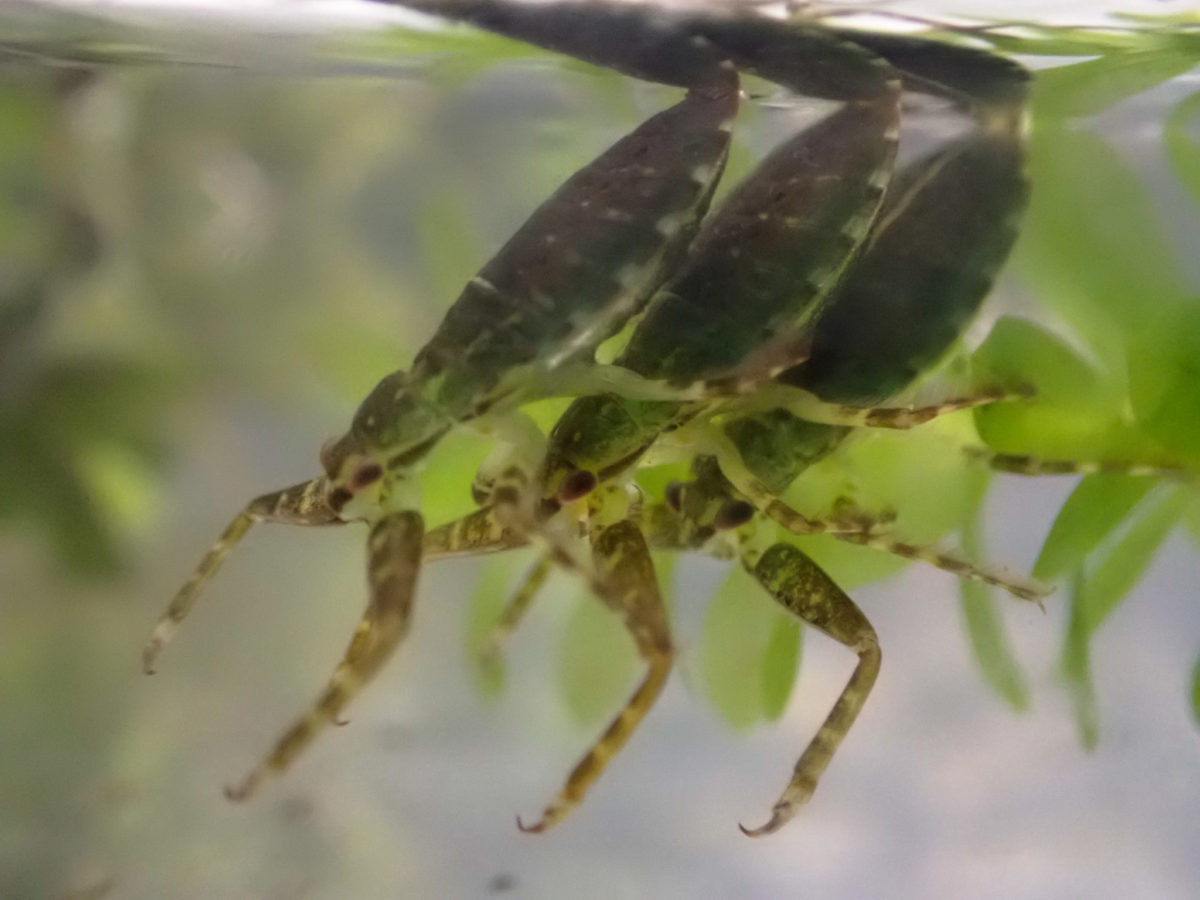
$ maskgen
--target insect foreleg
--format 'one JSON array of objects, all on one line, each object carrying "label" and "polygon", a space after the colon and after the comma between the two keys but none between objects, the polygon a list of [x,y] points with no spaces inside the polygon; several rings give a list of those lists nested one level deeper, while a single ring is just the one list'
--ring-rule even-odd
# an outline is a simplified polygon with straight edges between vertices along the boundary
[{"label": "insect foreleg", "polygon": [[143,648],[142,656],[144,672],[154,674],[157,656],[172,637],[193,606],[201,590],[216,573],[225,558],[255,522],[272,522],[310,526],[342,524],[343,520],[328,506],[325,498],[327,483],[323,476],[254,499],[238,514],[203,558],[193,573],[173,598],[164,614],[156,624]]},{"label": "insect foreleg", "polygon": [[1160,465],[1121,461],[1088,461],[1040,458],[1032,455],[1002,453],[981,447],[968,447],[963,450],[970,459],[1002,472],[1026,476],[1114,474],[1182,479],[1195,478],[1196,472],[1185,467],[1167,464]]},{"label": "insect foreleg", "polygon": [[769,822],[752,830],[739,825],[747,836],[769,835],[787,823],[810,798],[818,781],[862,709],[879,672],[881,655],[875,631],[865,616],[848,596],[810,559],[792,545],[779,542],[760,554],[748,551],[741,556],[744,567],[776,600],[795,616],[857,653],[859,662],[831,711],[795,765],[793,777],[774,806]]},{"label": "insect foreleg", "polygon": [[657,699],[669,676],[674,654],[666,613],[648,548],[637,524],[629,519],[622,519],[609,526],[595,525],[591,535],[594,563],[599,583],[594,587],[606,605],[621,617],[647,667],[645,677],[625,706],[569,775],[564,787],[545,809],[537,822],[527,825],[518,819],[518,826],[525,832],[542,832],[560,821],[581,802],[588,789],[597,780],[612,757],[624,746]]},{"label": "insect foreleg", "polygon": [[480,660],[486,665],[495,665],[502,655],[504,645],[520,623],[537,595],[545,584],[554,566],[554,561],[551,556],[541,555],[507,603],[495,623],[484,638],[479,653]]},{"label": "insect foreleg", "polygon": [[248,799],[268,776],[282,772],[325,726],[338,721],[340,713],[357,692],[371,680],[391,655],[407,632],[421,558],[423,521],[417,512],[400,512],[384,517],[372,528],[368,540],[368,576],[370,599],[364,615],[344,655],[323,692],[308,713],[297,720],[276,743],[270,755],[237,786],[226,790],[229,799],[237,801]]}]

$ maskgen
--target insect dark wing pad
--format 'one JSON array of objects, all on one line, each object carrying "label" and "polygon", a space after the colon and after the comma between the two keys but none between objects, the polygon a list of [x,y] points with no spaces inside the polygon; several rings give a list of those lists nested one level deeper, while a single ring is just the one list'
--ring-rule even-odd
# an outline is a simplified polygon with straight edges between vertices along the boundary
[{"label": "insect dark wing pad", "polygon": [[379,464],[373,461],[367,461],[357,466],[351,474],[348,480],[348,489],[353,493],[360,491],[379,480],[383,474],[383,469]]}]

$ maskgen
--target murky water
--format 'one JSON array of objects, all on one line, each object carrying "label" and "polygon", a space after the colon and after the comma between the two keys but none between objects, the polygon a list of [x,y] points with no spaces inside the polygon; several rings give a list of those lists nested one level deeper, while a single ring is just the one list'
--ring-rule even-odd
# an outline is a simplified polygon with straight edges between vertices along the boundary
[{"label": "murky water", "polygon": [[[1071,592],[1061,587],[1042,613],[997,597],[1033,708],[1014,715],[979,676],[952,578],[916,568],[853,592],[880,632],[886,663],[876,692],[809,808],[780,835],[750,843],[734,827],[758,822],[849,671],[851,655],[814,635],[806,641],[803,677],[784,718],[743,735],[726,727],[708,700],[706,608],[728,566],[703,560],[680,568],[675,586],[681,669],[655,712],[571,822],[539,839],[516,833],[510,815],[538,811],[600,723],[580,724],[579,655],[587,650],[588,601],[563,579],[514,642],[503,694],[485,699],[464,650],[476,582],[509,577],[471,561],[434,565],[424,576],[415,626],[403,650],[341,728],[252,805],[234,808],[222,796],[318,687],[350,634],[363,602],[362,530],[260,529],[231,558],[151,680],[138,672],[139,644],[164,603],[229,517],[252,495],[314,474],[317,450],[382,374],[408,361],[476,268],[565,177],[674,95],[486,40],[403,31],[263,35],[264,23],[163,29],[161,19],[113,20],[17,6],[0,13],[0,758],[0,897],[550,897],[1019,896],[1194,896],[1200,885],[1193,824],[1200,809],[1200,742],[1187,693],[1200,642],[1195,543],[1182,526],[1090,645],[1101,741],[1090,756],[1082,750],[1059,666]],[[987,319],[1014,311],[1051,329],[1146,412],[1141,386],[1169,377],[1145,362],[1175,359],[1191,345],[1199,261],[1197,76],[1162,74],[1153,89],[1107,103],[1108,82],[1147,74],[1131,64],[1076,88],[1061,79],[1037,101],[1080,106],[1037,119],[1031,155],[1036,194],[1025,234]],[[986,507],[987,557],[1028,569],[1073,481],[997,479]],[[470,471],[487,446],[464,440],[437,456],[427,476],[434,516],[467,509]],[[814,107],[749,109],[733,161],[735,175]],[[1188,457],[1194,385],[1181,380],[1153,424],[1157,441]]]}]

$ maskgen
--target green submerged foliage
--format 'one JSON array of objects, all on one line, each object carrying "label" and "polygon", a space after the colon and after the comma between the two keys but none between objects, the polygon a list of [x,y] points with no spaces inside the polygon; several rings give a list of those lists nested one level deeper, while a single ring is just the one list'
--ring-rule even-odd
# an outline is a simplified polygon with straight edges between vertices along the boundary
[{"label": "green submerged foliage", "polygon": [[[448,303],[503,231],[494,210],[538,201],[584,158],[579,137],[543,124],[502,155],[505,173],[477,155],[453,173],[437,164],[436,128],[454,127],[436,108],[482,78],[501,82],[512,60],[538,59],[605,120],[636,120],[642,85],[469,29],[423,32],[407,28],[310,42],[306,63],[271,58],[277,75],[421,73],[380,121],[378,103],[340,101],[334,80],[312,84],[304,100],[280,93],[271,79],[233,71],[252,98],[230,113],[249,133],[251,161],[274,167],[270,213],[286,234],[274,263],[230,279],[194,246],[207,235],[176,228],[187,206],[211,202],[183,185],[186,154],[214,136],[189,130],[185,104],[213,102],[206,89],[155,63],[180,63],[180,47],[144,47],[126,31],[50,39],[26,21],[1,48],[0,132],[6,134],[0,181],[0,525],[7,533],[38,534],[65,572],[112,577],[129,558],[126,548],[163,511],[165,466],[192,432],[179,426],[223,390],[245,391],[263,405],[321,404],[335,422],[379,375],[406,361],[440,317],[422,298]],[[988,407],[914,430],[857,439],[804,475],[785,498],[798,509],[817,513],[848,492],[864,509],[897,509],[896,533],[912,541],[958,543],[976,560],[995,562],[984,534],[985,497],[995,475],[965,459],[961,446],[981,440],[994,450],[1052,458],[1136,462],[1200,468],[1200,295],[1178,220],[1200,221],[1200,94],[1165,86],[1200,62],[1200,18],[1128,21],[1105,31],[1029,26],[978,30],[968,38],[1025,58],[1055,57],[1036,77],[1029,158],[1033,197],[1007,275],[1034,300],[1022,314],[1001,317],[969,359],[955,359],[953,372],[1036,384],[1035,400]],[[1070,604],[1061,662],[1085,744],[1097,741],[1099,715],[1091,680],[1090,640],[1137,583],[1170,535],[1200,538],[1200,493],[1193,478],[1168,480],[1104,474],[1083,478],[1050,527],[1032,574],[1063,586],[1047,605]],[[697,658],[684,664],[724,718],[740,729],[780,716],[786,705],[801,657],[801,627],[761,597],[737,565],[710,601]],[[616,621],[597,604],[580,598],[562,637],[561,683],[571,711],[589,722],[605,716],[627,689],[636,656]],[[1003,630],[1002,599],[975,583],[961,584],[965,629],[984,680],[1014,709],[1031,702],[1025,677]],[[451,436],[436,453],[424,478],[426,515],[434,524],[472,509],[467,488],[488,447],[476,438]],[[1134,97],[1157,88],[1172,104],[1140,151],[1163,154],[1171,183],[1152,183],[1104,128]],[[892,574],[904,561],[815,537],[802,546],[847,590]],[[413,174],[404,201],[419,225],[395,241],[385,211],[371,204],[372,167],[400,167]],[[519,563],[499,557],[486,565],[468,620],[471,647],[487,632]],[[115,97],[130,126],[125,133],[82,137],[78,122]],[[653,496],[682,469],[647,469],[639,479]],[[255,362],[263,336],[285,349],[266,373]],[[324,229],[330,235],[317,256],[296,253]],[[352,170],[360,171],[350,199],[331,203]],[[499,690],[503,672],[480,667],[480,684]],[[546,403],[533,412],[549,427],[563,404]],[[308,284],[338,291],[334,312]],[[668,582],[676,559],[659,556],[660,577]],[[1199,673],[1189,698],[1200,717]]]}]

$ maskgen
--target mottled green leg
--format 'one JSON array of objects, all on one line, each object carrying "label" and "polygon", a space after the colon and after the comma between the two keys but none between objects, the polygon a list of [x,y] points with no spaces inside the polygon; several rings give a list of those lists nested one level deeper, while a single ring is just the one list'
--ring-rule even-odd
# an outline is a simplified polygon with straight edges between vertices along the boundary
[{"label": "mottled green leg", "polygon": [[750,551],[743,554],[743,565],[788,611],[858,654],[859,662],[831,711],[797,762],[791,780],[774,806],[769,821],[757,829],[740,828],[749,836],[760,836],[776,831],[790,820],[810,798],[821,776],[862,709],[879,672],[881,655],[875,631],[868,620],[848,596],[812,561],[791,544],[778,543],[759,555]]},{"label": "mottled green leg", "polygon": [[621,616],[647,666],[647,673],[631,698],[598,740],[571,772],[564,787],[545,809],[537,822],[527,825],[518,818],[518,826],[525,832],[542,832],[560,821],[581,803],[586,792],[599,777],[612,757],[623,747],[662,691],[670,672],[674,654],[665,610],[647,545],[637,524],[629,519],[622,519],[611,525],[596,525],[591,535],[595,566],[601,589],[599,593],[606,605]]},{"label": "mottled green leg", "polygon": [[495,664],[502,654],[504,645],[523,618],[538,593],[544,585],[554,565],[553,559],[542,555],[528,573],[521,585],[503,609],[499,618],[484,638],[480,652],[480,658],[486,664]]},{"label": "mottled green leg", "polygon": [[[757,510],[778,522],[794,534],[803,536],[825,534],[840,536],[844,534],[871,535],[880,521],[860,513],[830,519],[810,518],[789,506],[772,493],[746,466],[737,448],[720,427],[706,427],[702,439],[707,445],[706,450],[716,457],[721,473]],[[891,516],[889,512],[885,520],[890,521]]]},{"label": "mottled green leg", "polygon": [[504,551],[530,545],[529,538],[523,533],[502,523],[497,517],[492,507],[486,507],[432,529],[425,534],[423,544],[423,555],[428,562],[450,558],[472,556]]},{"label": "mottled green leg", "polygon": [[713,428],[711,436],[721,470],[730,483],[759,511],[796,535],[829,534],[837,539],[928,564],[963,578],[974,580],[999,588],[1021,599],[1039,602],[1054,589],[1040,582],[1005,571],[976,565],[950,552],[896,540],[875,530],[879,524],[889,522],[890,518],[857,514],[832,520],[813,519],[800,513],[771,492],[749,472],[734,447]]},{"label": "mottled green leg", "polygon": [[734,373],[722,374],[681,385],[662,379],[650,378],[619,365],[590,365],[585,369],[574,370],[569,375],[555,377],[554,394],[564,396],[581,396],[591,394],[614,393],[628,400],[682,402],[707,402],[746,396],[760,389],[776,376],[801,363],[807,358],[808,347],[785,340],[775,340],[743,362]]},{"label": "mottled green leg", "polygon": [[1030,601],[1041,605],[1042,599],[1052,593],[1054,588],[1039,581],[996,568],[976,565],[956,554],[933,547],[908,543],[880,535],[846,533],[833,535],[840,540],[930,565],[964,579],[977,581],[1002,590],[1019,599]]},{"label": "mottled green leg", "polygon": [[339,714],[356,693],[375,676],[406,634],[421,561],[423,520],[417,512],[400,512],[384,517],[372,528],[368,541],[368,579],[370,591],[369,604],[350,644],[324,691],[309,712],[297,720],[276,743],[270,755],[237,786],[225,790],[230,800],[239,801],[249,798],[268,776],[282,772],[325,726],[338,721]]},{"label": "mottled green leg", "polygon": [[970,395],[947,399],[938,403],[916,407],[876,407],[866,408],[825,402],[808,391],[783,385],[772,385],[754,397],[751,403],[757,408],[781,407],[808,421],[839,426],[908,429],[949,413],[993,403],[1030,398],[1033,394],[1029,388],[996,388],[982,389]]},{"label": "mottled green leg", "polygon": [[1002,472],[1027,476],[1063,475],[1120,474],[1139,476],[1177,478],[1195,477],[1197,473],[1185,467],[1167,464],[1159,465],[1114,461],[1082,461],[1055,459],[1046,459],[1028,455],[998,453],[986,448],[971,447],[964,449],[969,458]]},{"label": "mottled green leg", "polygon": [[310,526],[342,524],[336,513],[325,503],[326,478],[321,477],[280,490],[265,494],[251,501],[225,530],[172,600],[142,648],[143,670],[148,674],[154,674],[157,656],[172,637],[193,606],[201,590],[216,573],[225,558],[255,522],[273,522]]}]

